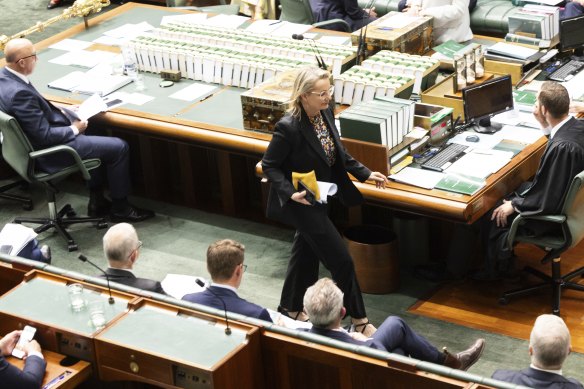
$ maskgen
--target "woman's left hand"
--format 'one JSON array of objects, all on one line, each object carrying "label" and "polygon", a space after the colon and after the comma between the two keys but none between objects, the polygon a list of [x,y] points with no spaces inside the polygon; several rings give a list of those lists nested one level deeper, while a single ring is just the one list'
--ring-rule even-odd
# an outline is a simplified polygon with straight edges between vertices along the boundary
[{"label": "woman's left hand", "polygon": [[379,172],[372,172],[368,179],[368,180],[375,181],[376,187],[379,188],[385,188],[385,186],[388,182],[388,180],[386,176]]}]

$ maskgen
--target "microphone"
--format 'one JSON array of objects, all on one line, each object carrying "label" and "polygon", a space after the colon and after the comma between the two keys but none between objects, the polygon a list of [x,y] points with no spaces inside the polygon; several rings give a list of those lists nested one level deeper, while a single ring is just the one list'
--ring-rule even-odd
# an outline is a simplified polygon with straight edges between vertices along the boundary
[{"label": "microphone", "polygon": [[[223,299],[217,294],[212,290],[209,288],[205,289],[207,290],[211,293],[217,298],[221,301],[224,309],[224,316],[226,324],[225,333],[227,335],[231,335],[232,332],[228,321],[226,305]],[[204,288],[205,286],[204,282],[200,279],[196,279],[196,284]]]},{"label": "microphone", "polygon": [[310,46],[313,51],[316,60],[319,67],[320,68],[324,70],[327,70],[327,66],[318,48],[318,46],[313,39],[304,37],[302,34],[292,34],[292,38],[296,40],[306,40],[310,41]]},{"label": "microphone", "polygon": [[367,50],[366,49],[366,36],[368,24],[365,26],[365,18],[369,19],[371,14],[371,8],[376,0],[370,0],[366,7],[368,10],[368,12],[363,14],[362,21],[363,26],[360,30],[359,40],[358,41],[357,50],[356,65],[360,65],[363,59],[365,58]]},{"label": "microphone", "polygon": [[110,283],[108,274],[101,268],[88,259],[85,255],[81,254],[77,258],[83,262],[87,262],[88,263],[103,273],[106,279],[109,294],[109,298],[108,300],[109,304],[114,304],[114,298],[112,297]]}]

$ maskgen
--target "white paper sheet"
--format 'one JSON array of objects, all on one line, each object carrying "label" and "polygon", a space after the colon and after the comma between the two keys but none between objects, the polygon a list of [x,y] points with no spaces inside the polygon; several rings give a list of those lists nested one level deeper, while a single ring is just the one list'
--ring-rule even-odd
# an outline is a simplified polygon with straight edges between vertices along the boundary
[{"label": "white paper sheet", "polygon": [[84,101],[79,107],[76,113],[81,120],[87,120],[93,116],[101,112],[107,111],[108,107],[102,98],[98,94],[94,94]]},{"label": "white paper sheet", "polygon": [[251,18],[245,16],[231,15],[227,15],[221,14],[210,18],[206,19],[202,24],[230,29],[235,29],[239,27]]},{"label": "white paper sheet", "polygon": [[282,21],[276,21],[268,19],[261,20],[256,20],[245,29],[248,31],[266,34],[269,34],[279,28]]},{"label": "white paper sheet", "polygon": [[317,181],[317,184],[319,188],[320,198],[316,200],[321,203],[327,203],[328,196],[332,196],[337,193],[338,188],[336,184],[334,183]]},{"label": "white paper sheet", "polygon": [[213,93],[218,87],[214,85],[210,85],[201,83],[195,83],[180,90],[169,96],[171,98],[186,101],[193,101],[201,99]]},{"label": "white paper sheet", "polygon": [[449,174],[455,173],[465,176],[476,177],[481,179],[485,179],[492,174],[495,173],[508,163],[513,156],[513,153],[499,150],[479,150],[475,149],[463,156],[446,169],[446,173]]},{"label": "white paper sheet", "polygon": [[161,19],[160,25],[166,25],[170,23],[179,22],[194,24],[199,24],[207,19],[207,13],[196,13],[191,13],[181,14],[175,15],[171,15],[163,16]]},{"label": "white paper sheet", "polygon": [[445,176],[443,173],[434,171],[410,167],[406,167],[396,174],[389,176],[389,178],[399,182],[428,189],[434,188],[439,181]]},{"label": "white paper sheet", "polygon": [[309,322],[297,321],[285,316],[278,312],[267,308],[268,313],[269,313],[272,320],[275,324],[288,328],[295,329],[308,329],[312,328],[312,324]]},{"label": "white paper sheet", "polygon": [[12,250],[10,251],[9,255],[16,255],[33,239],[34,239],[37,235],[32,228],[24,226],[20,224],[11,223],[7,223],[0,232],[0,246],[9,245],[7,246],[12,246]]},{"label": "white paper sheet", "polygon": [[204,278],[187,275],[177,274],[170,274],[169,272],[161,282],[162,287],[166,293],[175,298],[180,299],[187,294],[202,292],[206,288],[199,286],[196,282],[196,280],[199,279],[207,285],[207,282]]},{"label": "white paper sheet", "polygon": [[303,34],[312,28],[314,28],[311,25],[299,24],[298,23],[282,22],[276,30],[272,32],[272,36],[290,37],[294,34]]},{"label": "white paper sheet", "polygon": [[351,41],[350,38],[339,36],[326,36],[326,35],[317,40],[319,41],[317,42],[322,43],[336,45],[351,45]]},{"label": "white paper sheet", "polygon": [[65,39],[49,46],[49,48],[67,51],[76,51],[83,50],[92,45],[93,42],[84,41],[76,39]]}]

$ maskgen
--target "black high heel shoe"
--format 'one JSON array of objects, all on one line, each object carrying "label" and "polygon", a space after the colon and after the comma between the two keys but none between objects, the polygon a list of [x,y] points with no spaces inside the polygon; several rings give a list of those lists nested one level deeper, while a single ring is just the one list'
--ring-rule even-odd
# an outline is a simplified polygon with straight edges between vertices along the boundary
[{"label": "black high heel shoe", "polygon": [[298,320],[299,316],[304,313],[303,311],[291,312],[281,306],[278,306],[277,311],[283,315],[293,320],[307,322],[309,321],[309,319],[303,320]]}]

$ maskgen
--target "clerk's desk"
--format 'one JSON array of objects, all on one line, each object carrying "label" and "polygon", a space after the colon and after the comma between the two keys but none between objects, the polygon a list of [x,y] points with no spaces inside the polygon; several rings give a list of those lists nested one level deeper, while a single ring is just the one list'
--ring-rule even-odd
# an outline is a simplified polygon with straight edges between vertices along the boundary
[{"label": "clerk's desk", "polygon": [[[0,333],[8,333],[29,324],[38,329],[35,336],[44,350],[56,352],[92,363],[94,373],[103,381],[121,380],[142,382],[168,388],[182,387],[193,388],[263,388],[263,372],[261,364],[257,363],[260,358],[260,332],[259,327],[238,322],[230,323],[231,335],[225,334],[225,322],[205,313],[113,290],[114,305],[107,304],[107,289],[99,286],[67,277],[32,269],[24,277],[24,281],[0,297]],[[92,326],[88,311],[72,312],[69,306],[67,287],[72,281],[84,284],[84,294],[87,301],[99,300],[104,301],[106,324],[105,329],[97,329]],[[85,368],[80,371],[78,379],[89,377],[89,371]]]},{"label": "clerk's desk", "polygon": [[[114,135],[121,136],[129,142],[132,154],[132,175],[134,187],[138,193],[151,198],[197,207],[202,206],[228,214],[243,216],[260,216],[264,211],[261,202],[262,190],[255,176],[255,166],[267,147],[272,135],[243,130],[240,95],[245,89],[219,86],[218,92],[202,102],[190,103],[158,98],[140,107],[128,105],[97,116],[91,119],[92,124],[111,130]],[[545,145],[545,138],[534,144],[525,148],[509,165],[488,179],[486,187],[472,197],[435,190],[430,191],[392,182],[385,190],[377,189],[373,184],[356,184],[368,203],[421,215],[471,224],[495,204],[497,200],[534,174]],[[89,21],[90,29],[86,31],[81,24],[59,34],[36,45],[39,55],[36,71],[31,78],[38,90],[54,102],[69,104],[78,103],[79,97],[46,87],[47,83],[59,77],[65,67],[46,62],[63,52],[46,47],[63,39],[72,37],[92,41],[106,31],[123,24],[146,21],[157,27],[162,16],[181,11],[165,8],[132,3],[128,3],[113,10],[99,15]],[[346,141],[352,155],[372,169],[387,173],[388,169],[384,152],[368,144]],[[147,94],[160,95],[173,93],[190,83],[183,80],[172,87],[163,89],[158,87],[159,77],[146,73]],[[134,91],[132,83],[121,90]],[[69,66],[68,71],[77,70]]]}]

